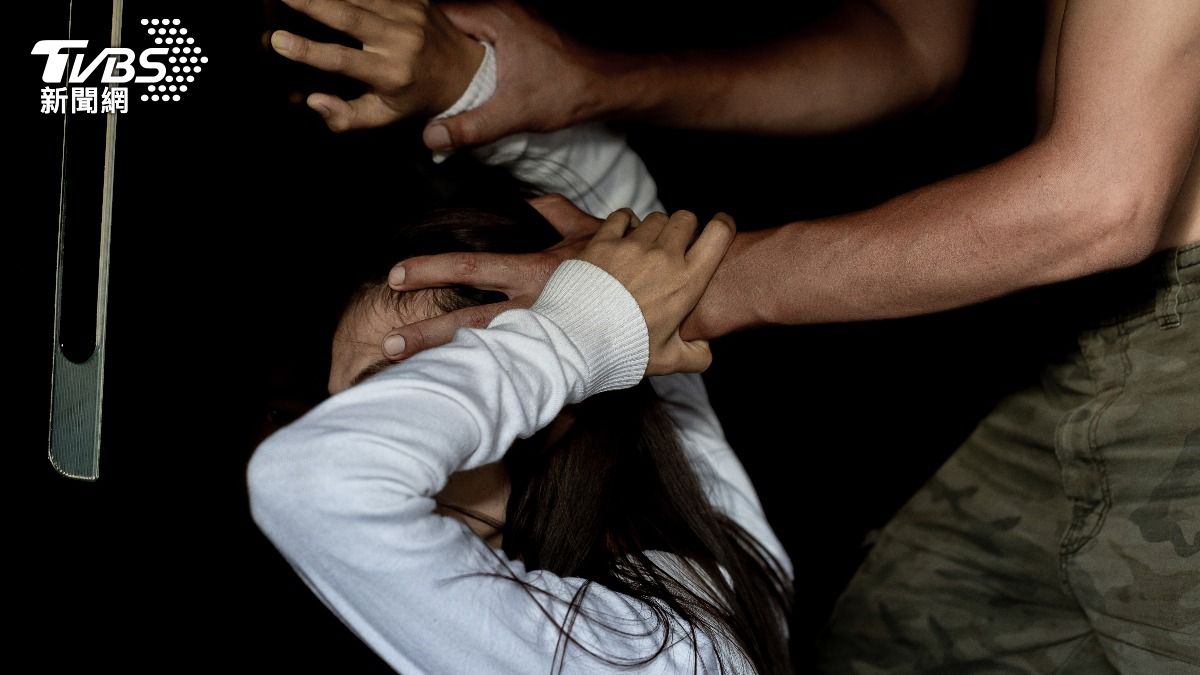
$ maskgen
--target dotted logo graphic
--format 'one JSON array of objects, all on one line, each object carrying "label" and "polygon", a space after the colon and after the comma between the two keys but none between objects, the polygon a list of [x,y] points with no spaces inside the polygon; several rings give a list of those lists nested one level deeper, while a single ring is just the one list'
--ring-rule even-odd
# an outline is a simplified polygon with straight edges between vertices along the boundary
[{"label": "dotted logo graphic", "polygon": [[202,48],[195,45],[195,40],[186,27],[181,26],[182,20],[176,19],[142,19],[141,24],[147,27],[147,32],[153,39],[156,47],[169,49],[168,66],[168,73],[163,81],[157,84],[147,85],[148,93],[142,94],[140,100],[147,102],[180,102],[183,94],[189,91],[189,85],[194,83],[197,75],[203,72],[204,67],[209,61],[208,56],[203,54]]}]

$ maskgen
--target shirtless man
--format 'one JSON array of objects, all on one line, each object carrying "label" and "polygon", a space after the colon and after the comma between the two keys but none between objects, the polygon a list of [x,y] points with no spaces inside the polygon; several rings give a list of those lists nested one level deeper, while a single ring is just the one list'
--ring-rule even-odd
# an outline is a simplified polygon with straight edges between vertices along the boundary
[{"label": "shirtless man", "polygon": [[[1077,299],[1092,309],[1073,353],[1044,366],[1041,384],[1007,396],[883,531],[869,557],[839,601],[821,649],[824,669],[840,673],[927,672],[1200,673],[1200,210],[1200,3],[1195,0],[1050,0],[1040,83],[1041,130],[1030,146],[992,165],[927,186],[860,213],[741,233],[683,332],[684,339],[713,338],[750,326],[902,317],[960,307],[1031,287],[1089,276],[1091,291]],[[482,143],[519,130],[546,131],[601,116],[633,117],[679,127],[773,134],[830,133],[865,125],[929,101],[957,83],[970,47],[975,5],[968,0],[850,0],[825,21],[785,41],[732,53],[631,56],[599,53],[573,41],[511,2],[444,8],[457,27],[495,46],[500,75],[494,98],[474,111],[427,125],[425,143],[435,151]],[[287,0],[364,39],[363,52],[302,41],[281,54],[365,80],[373,89],[355,102],[315,93],[308,101],[336,131],[386,124],[400,116],[422,41],[379,30],[377,19],[418,0]],[[536,256],[454,255],[402,261],[391,280],[398,290],[459,283],[504,291],[511,301],[398,328],[385,342],[384,351],[397,359],[448,340],[459,325],[486,325],[498,310],[531,302],[556,263],[581,249],[584,239]],[[578,224],[579,214],[543,205],[561,224]]]}]

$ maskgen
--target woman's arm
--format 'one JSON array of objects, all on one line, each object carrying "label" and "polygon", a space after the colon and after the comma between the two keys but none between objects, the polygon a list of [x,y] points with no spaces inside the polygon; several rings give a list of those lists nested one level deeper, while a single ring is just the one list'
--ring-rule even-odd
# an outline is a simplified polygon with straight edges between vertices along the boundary
[{"label": "woman's arm", "polygon": [[[548,133],[516,133],[470,151],[484,163],[505,168],[516,177],[543,192],[561,194],[592,216],[603,218],[619,208],[627,207],[642,218],[652,212],[665,210],[658,199],[655,181],[639,156],[626,143],[624,137],[600,123],[590,123]],[[452,105],[433,119],[442,119],[483,106],[495,94],[498,68],[494,47],[484,42],[485,54],[469,85]],[[441,161],[447,154],[435,152],[435,160]]]},{"label": "woman's arm", "polygon": [[[655,181],[646,166],[620,135],[595,122],[549,133],[523,133],[510,136],[471,151],[484,162],[508,168],[514,175],[546,192],[558,192],[594,216],[604,217],[619,204],[630,204],[639,217],[664,209],[658,199]],[[792,574],[791,561],[767,521],[749,477],[725,437],[699,374],[680,374],[650,379],[657,393],[667,404],[667,409],[680,432],[681,443],[711,502],[750,533],[778,560],[790,578]],[[437,118],[448,117],[484,105],[494,93],[496,80],[495,51],[487,44],[487,52],[471,83],[460,98]]]},{"label": "woman's arm", "polygon": [[[711,357],[706,345],[681,341],[677,327],[695,305],[732,240],[735,228],[723,216],[713,220],[690,246],[693,223],[684,218],[651,219],[630,231],[631,217],[622,210],[608,219],[579,258],[561,264],[532,308],[500,314],[487,331],[462,330],[452,344],[389,369],[333,397],[264,442],[249,463],[248,478],[252,516],[313,591],[363,640],[401,672],[545,672],[560,657],[560,629],[569,627],[572,646],[565,665],[586,662],[586,672],[609,671],[655,655],[642,671],[677,672],[711,663],[715,648],[701,636],[669,640],[645,603],[597,586],[576,597],[585,581],[529,570],[491,550],[461,523],[434,513],[432,496],[444,487],[451,472],[499,460],[517,437],[528,437],[555,417],[563,405],[606,390],[632,386],[648,373],[702,369]],[[564,619],[572,604],[593,620],[567,626]],[[601,662],[586,655],[598,653],[609,659]]]},{"label": "woman's arm", "polygon": [[[250,461],[248,479],[253,519],[325,604],[392,666],[404,673],[504,673],[549,671],[567,604],[549,598],[571,599],[584,580],[526,571],[520,561],[504,561],[518,581],[474,574],[506,574],[502,553],[494,553],[460,522],[435,514],[433,497],[445,484],[450,473],[499,460],[517,437],[528,437],[552,420],[563,406],[597,392],[630,386],[640,380],[648,359],[647,326],[633,297],[613,278],[589,263],[570,261],[561,268],[533,309],[500,314],[488,330],[463,330],[452,343],[409,360],[331,398],[263,443]],[[594,585],[583,598],[584,611],[630,633],[645,632],[646,608],[631,599]],[[602,654],[632,658],[653,653],[661,636],[614,638],[581,622],[574,636]],[[685,639],[653,663],[655,672],[689,671],[694,653]],[[586,672],[604,671],[602,662],[585,659]],[[586,658],[577,646],[567,661]]]},{"label": "woman's arm", "polygon": [[[307,104],[322,115],[331,129],[338,131],[381,125],[411,116],[433,116],[440,119],[471,110],[487,102],[496,92],[497,66],[493,47],[478,42],[454,28],[438,8],[416,0],[382,0],[364,5],[333,0],[285,0],[291,7],[363,41],[363,50],[316,42],[282,30],[272,34],[272,45],[283,57],[358,79],[371,87],[364,96],[349,102],[328,94],[313,93]],[[656,187],[645,166],[619,135],[595,123],[546,134],[514,134],[475,152],[486,163],[508,167],[515,176],[549,193],[561,193],[599,218],[626,206],[640,216],[663,209],[656,199]]]}]

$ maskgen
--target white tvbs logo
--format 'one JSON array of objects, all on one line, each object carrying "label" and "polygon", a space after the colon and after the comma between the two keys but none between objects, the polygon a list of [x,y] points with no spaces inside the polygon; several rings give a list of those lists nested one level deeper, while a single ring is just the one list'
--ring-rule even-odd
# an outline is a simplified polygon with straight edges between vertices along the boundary
[{"label": "white tvbs logo", "polygon": [[41,90],[41,113],[46,114],[79,113],[128,113],[130,95],[129,84],[135,85],[135,96],[148,103],[181,102],[210,60],[179,19],[142,19],[141,24],[155,45],[137,52],[128,48],[106,48],[90,59],[85,53],[67,54],[68,50],[87,50],[88,40],[42,40],[34,45],[30,55],[46,56],[42,79],[47,86]]}]

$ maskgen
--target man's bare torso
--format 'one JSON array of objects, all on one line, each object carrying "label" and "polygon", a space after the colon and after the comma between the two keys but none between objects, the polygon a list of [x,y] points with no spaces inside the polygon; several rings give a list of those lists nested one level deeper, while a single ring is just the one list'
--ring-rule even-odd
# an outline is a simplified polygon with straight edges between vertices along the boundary
[{"label": "man's bare torso", "polygon": [[[1186,245],[1200,240],[1200,151],[1193,149],[1190,167],[1164,225],[1156,250]],[[1039,109],[1039,131],[1049,128],[1053,107],[1054,83],[1058,44],[1067,0],[1047,0],[1047,27],[1041,60],[1038,97]]]}]

